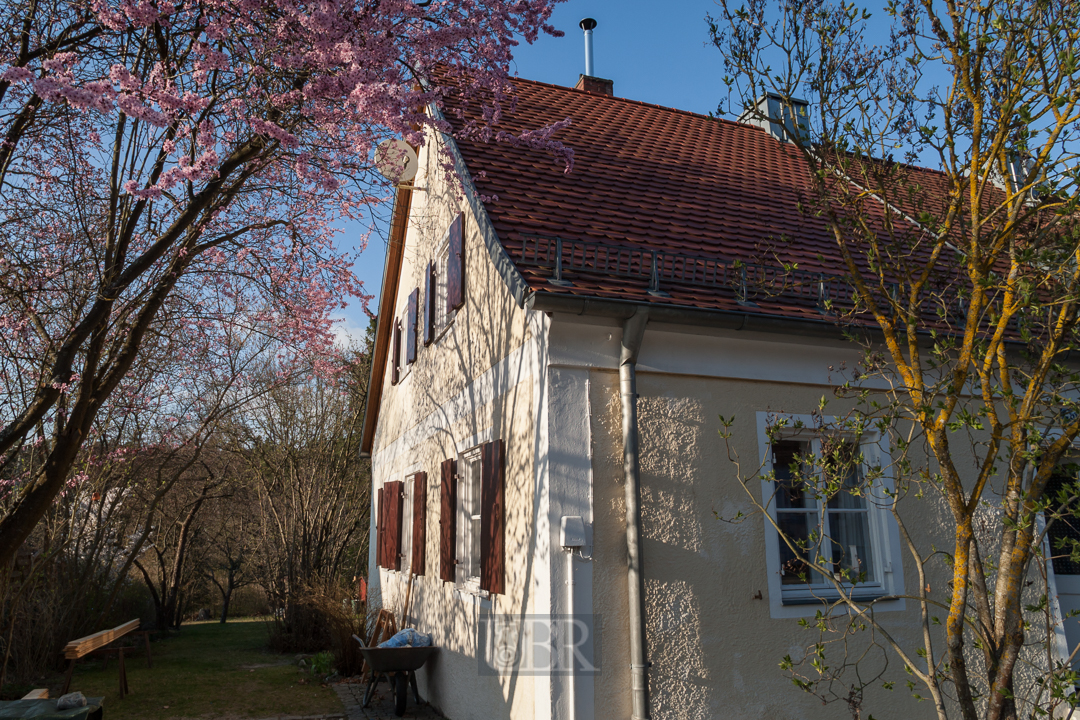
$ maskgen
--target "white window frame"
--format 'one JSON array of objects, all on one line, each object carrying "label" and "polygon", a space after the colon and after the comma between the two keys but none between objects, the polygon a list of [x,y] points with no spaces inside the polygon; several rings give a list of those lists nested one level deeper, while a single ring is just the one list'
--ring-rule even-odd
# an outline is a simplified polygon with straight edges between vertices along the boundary
[{"label": "white window frame", "polygon": [[[461,592],[485,598],[489,596],[488,591],[480,589],[480,557],[478,544],[474,558],[466,551],[472,547],[473,537],[471,530],[473,518],[467,515],[467,502],[472,499],[471,493],[475,490],[475,506],[479,518],[480,485],[482,481],[478,481],[474,489],[469,487],[467,475],[467,463],[475,462],[478,478],[482,470],[481,463],[482,446],[496,439],[494,428],[489,428],[457,444],[457,471],[458,477],[457,492],[455,554],[457,561],[455,568],[455,587]],[[475,575],[469,572],[474,566],[476,570]]]},{"label": "white window frame", "polygon": [[[774,482],[770,477],[773,470],[772,451],[768,428],[786,420],[775,434],[781,440],[810,441],[815,448],[823,430],[835,429],[843,433],[838,418],[758,411],[757,416],[758,441],[762,460],[761,496],[768,513],[764,518],[766,563],[771,617],[776,618],[814,617],[827,601],[838,599],[839,594],[831,583],[787,585],[782,584],[779,538],[775,523],[777,519]],[[875,577],[858,585],[857,597],[878,597],[903,593],[903,559],[898,527],[889,509],[894,482],[891,473],[890,450],[887,437],[874,430],[867,430],[858,439],[865,466],[879,466],[882,476],[875,479],[869,494],[869,534]],[[875,612],[905,610],[905,600],[898,599],[875,602]]]},{"label": "white window frame", "polygon": [[[454,323],[458,310],[447,311],[447,269],[449,257],[449,242],[450,232],[448,227],[443,238],[437,246],[434,263],[436,278],[434,289],[435,297],[435,319],[433,337],[433,344],[438,344]],[[428,320],[424,316],[424,324]]]},{"label": "white window frame", "polygon": [[[479,541],[479,536],[473,525],[480,519],[481,448],[477,446],[461,454],[458,461],[457,516],[457,562],[455,576],[457,585],[472,594],[481,594],[480,584],[480,562],[479,551],[473,552],[474,545]],[[475,470],[476,482],[470,482],[470,469]]]},{"label": "white window frame", "polygon": [[[399,570],[390,570],[390,572],[400,572],[406,579],[411,568],[412,542],[412,520],[414,511],[414,476],[421,471],[421,464],[415,464],[399,475],[403,484],[403,491],[400,550],[401,556]],[[384,481],[383,486],[389,481]]]}]

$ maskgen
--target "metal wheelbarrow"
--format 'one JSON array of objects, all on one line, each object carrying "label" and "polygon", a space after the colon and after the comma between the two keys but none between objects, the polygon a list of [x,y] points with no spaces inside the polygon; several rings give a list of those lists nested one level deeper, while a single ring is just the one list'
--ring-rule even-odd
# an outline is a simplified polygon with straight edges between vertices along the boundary
[{"label": "metal wheelbarrow", "polygon": [[407,687],[411,686],[416,703],[421,703],[416,682],[415,671],[424,665],[431,656],[438,648],[434,646],[385,648],[365,646],[361,638],[353,636],[360,644],[360,652],[373,673],[364,697],[363,707],[368,707],[372,694],[378,682],[385,678],[392,688],[395,699],[395,715],[401,717],[405,713],[407,701]]}]

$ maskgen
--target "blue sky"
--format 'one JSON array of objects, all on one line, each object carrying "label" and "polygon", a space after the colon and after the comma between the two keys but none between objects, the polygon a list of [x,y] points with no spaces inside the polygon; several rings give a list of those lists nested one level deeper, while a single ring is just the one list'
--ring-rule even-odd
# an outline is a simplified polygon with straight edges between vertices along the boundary
[{"label": "blue sky", "polygon": [[[582,18],[592,17],[599,23],[593,34],[595,75],[614,80],[614,93],[622,97],[702,113],[713,112],[724,93],[718,50],[706,46],[708,30],[704,17],[716,7],[710,0],[678,0],[666,2],[639,0],[571,0],[557,6],[551,23],[566,34],[561,39],[543,36],[533,45],[521,44],[512,71],[521,77],[556,84],[573,86],[584,69],[584,41],[578,23]],[[367,292],[377,296],[380,289],[386,244],[377,230],[355,268]],[[345,311],[342,331],[361,336],[368,320],[355,303]],[[339,240],[342,246],[351,247],[360,240],[364,227],[348,226]]]}]

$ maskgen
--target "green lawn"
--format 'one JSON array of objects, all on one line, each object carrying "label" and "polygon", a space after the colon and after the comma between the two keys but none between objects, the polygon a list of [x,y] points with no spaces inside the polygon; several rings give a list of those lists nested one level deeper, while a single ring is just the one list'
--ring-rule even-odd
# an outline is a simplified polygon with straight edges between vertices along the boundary
[{"label": "green lawn", "polygon": [[[115,656],[111,657],[107,668],[102,671],[100,658],[85,658],[76,665],[71,687],[89,696],[105,696],[105,716],[111,720],[163,720],[167,718],[261,718],[277,715],[308,715],[341,712],[342,706],[332,688],[324,687],[308,673],[299,671],[292,655],[272,654],[266,650],[267,632],[263,622],[256,620],[235,620],[224,625],[214,622],[187,624],[176,635],[151,643],[154,666],[148,670],[142,647],[124,651],[130,694],[121,701],[118,692],[118,666]],[[52,692],[58,692],[62,678]]]}]

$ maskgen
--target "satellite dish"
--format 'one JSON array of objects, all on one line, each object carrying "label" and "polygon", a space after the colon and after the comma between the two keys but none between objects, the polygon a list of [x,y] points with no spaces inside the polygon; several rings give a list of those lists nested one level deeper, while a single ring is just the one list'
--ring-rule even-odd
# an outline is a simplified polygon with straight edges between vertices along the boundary
[{"label": "satellite dish", "polygon": [[380,142],[375,151],[374,157],[376,168],[383,176],[396,184],[407,183],[415,177],[418,167],[418,159],[415,151],[405,140],[395,139],[388,139]]}]

